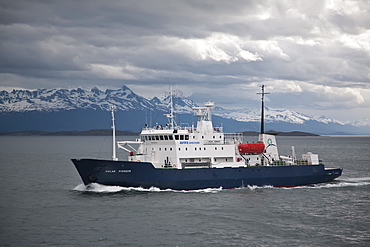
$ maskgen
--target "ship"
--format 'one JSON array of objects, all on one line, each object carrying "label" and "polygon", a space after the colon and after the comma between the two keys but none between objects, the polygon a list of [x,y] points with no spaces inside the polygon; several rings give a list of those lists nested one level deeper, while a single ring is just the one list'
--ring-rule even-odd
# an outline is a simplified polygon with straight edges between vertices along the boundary
[{"label": "ship", "polygon": [[[308,152],[297,158],[294,147],[291,148],[292,152],[288,155],[279,155],[275,134],[264,133],[264,97],[266,93],[262,84],[261,96],[262,101],[261,118],[261,130],[256,141],[252,143],[243,142],[243,133],[224,133],[223,127],[213,126],[212,117],[212,109],[215,103],[208,101],[202,106],[193,107],[194,115],[198,118],[196,125],[185,127],[176,124],[171,89],[169,95],[169,103],[168,124],[149,127],[146,123],[138,138],[133,141],[116,141],[114,107],[111,111],[112,119],[112,159],[71,159],[83,182],[87,186],[93,183],[111,186],[169,189],[176,190],[196,190],[210,188],[232,189],[253,186],[291,187],[330,182],[342,175],[342,168],[327,168],[315,153]],[[125,160],[119,160],[117,156],[117,148],[128,153]]]}]

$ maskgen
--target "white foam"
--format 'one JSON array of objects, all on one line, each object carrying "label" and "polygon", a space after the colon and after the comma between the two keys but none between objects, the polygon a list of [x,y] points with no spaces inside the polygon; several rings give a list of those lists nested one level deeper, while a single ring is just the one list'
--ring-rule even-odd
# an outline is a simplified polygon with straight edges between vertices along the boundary
[{"label": "white foam", "polygon": [[370,177],[365,177],[361,178],[347,178],[344,180],[336,180],[333,182],[316,184],[304,186],[290,187],[282,187],[282,189],[313,189],[332,188],[351,187],[365,186],[370,185]]},{"label": "white foam", "polygon": [[122,191],[130,191],[151,192],[171,192],[192,193],[216,193],[222,190],[222,187],[218,188],[210,188],[195,190],[180,190],[164,189],[160,189],[156,187],[152,187],[148,189],[140,187],[131,187],[111,186],[103,185],[96,183],[92,183],[86,186],[83,184],[76,186],[73,190],[84,192],[108,193],[116,193]]},{"label": "white foam", "polygon": [[108,193],[113,193],[118,192],[124,189],[124,187],[116,186],[109,186],[101,185],[97,183],[92,183],[86,186],[83,184],[81,184],[75,187],[74,190],[85,192],[92,192],[103,193],[101,192]]},{"label": "white foam", "polygon": [[[210,188],[194,190],[180,190],[164,189],[160,189],[156,187],[152,187],[148,189],[140,187],[130,187],[112,186],[102,185],[97,183],[93,183],[86,186],[83,184],[77,185],[73,190],[85,192],[108,193],[116,193],[122,191],[128,191],[151,192],[165,192],[188,193],[217,193],[223,190],[223,187],[215,188]],[[370,185],[370,177],[364,177],[362,178],[347,178],[344,180],[337,180],[333,182],[302,186],[292,187],[281,187],[277,188],[272,186],[252,186],[248,185],[247,187],[235,188],[238,189],[244,189],[246,188],[250,190],[263,189],[314,189],[331,188],[350,187],[365,186]]]},{"label": "white foam", "polygon": [[365,186],[370,185],[370,182],[350,182],[341,181],[341,182],[336,183],[322,184],[313,186],[316,188],[330,188],[347,187],[352,187]]},{"label": "white foam", "polygon": [[365,177],[361,178],[347,178],[344,180],[349,181],[357,182],[360,181],[370,181],[370,177]]},{"label": "white foam", "polygon": [[251,185],[253,186],[249,185],[246,187],[251,190],[262,189],[268,189],[275,188],[272,186],[267,185],[265,186],[261,186]]}]

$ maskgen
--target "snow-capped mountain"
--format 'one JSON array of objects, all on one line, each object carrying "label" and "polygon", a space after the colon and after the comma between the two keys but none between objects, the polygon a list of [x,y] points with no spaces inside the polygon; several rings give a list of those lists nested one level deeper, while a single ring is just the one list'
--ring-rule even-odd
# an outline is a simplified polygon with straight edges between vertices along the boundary
[{"label": "snow-capped mountain", "polygon": [[[93,127],[89,128],[105,128],[101,126],[95,126],[97,116],[107,112],[113,104],[118,112],[122,112],[125,124],[133,130],[138,131],[134,126],[141,126],[142,122],[159,121],[165,121],[163,114],[169,111],[170,95],[156,96],[150,99],[145,98],[135,93],[124,85],[122,88],[114,90],[110,89],[103,91],[95,87],[91,90],[77,89],[40,89],[32,91],[26,90],[0,91],[0,117],[9,120],[0,122],[0,131],[13,131],[21,128],[37,128],[41,130],[42,126],[46,126],[51,129],[57,124],[59,129],[68,128],[81,129],[84,123]],[[265,120],[267,128],[279,131],[291,131],[296,130],[317,133],[336,133],[344,132],[351,133],[360,132],[355,126],[324,117],[313,117],[289,110],[266,108],[265,113]],[[226,109],[216,106],[213,110],[213,114],[216,118],[216,122],[223,124],[226,120],[232,131],[242,131],[249,130],[245,127],[257,126],[260,119],[260,109]],[[174,96],[173,100],[175,113],[182,116],[183,120],[194,122],[192,107],[198,105],[190,99]],[[362,127],[369,126],[363,121],[356,124]],[[27,123],[34,123],[31,127],[27,127]],[[242,123],[254,123],[248,125]],[[41,119],[36,122],[35,118]]]},{"label": "snow-capped mountain", "polygon": [[[118,109],[123,111],[132,110],[158,110],[166,112],[169,108],[169,95],[155,96],[150,100],[138,95],[124,85],[121,89],[113,90],[109,89],[104,92],[95,87],[91,90],[75,89],[39,89],[34,91],[24,90],[14,90],[11,92],[4,91],[0,92],[0,112],[16,112],[37,111],[46,112],[70,110],[80,109],[109,110],[112,105]],[[333,122],[340,123],[337,121],[323,117],[316,118],[309,116],[290,110],[282,110],[266,107],[265,114],[265,122],[284,122],[296,124],[303,124],[310,120],[326,123]],[[260,109],[225,109],[221,107],[214,107],[213,114],[222,118],[231,119],[243,122],[260,122]],[[173,100],[176,112],[179,114],[192,114],[192,107],[198,105],[191,100],[186,98],[174,97]]]},{"label": "snow-capped mountain", "polygon": [[347,123],[358,127],[370,127],[370,119],[364,118],[361,119],[356,121],[351,122]]},{"label": "snow-capped mountain", "polygon": [[[13,90],[12,92],[0,91],[0,112],[25,112],[29,111],[50,112],[81,109],[104,110],[109,110],[113,105],[118,110],[126,111],[131,110],[155,110],[168,111],[169,100],[170,96],[155,97],[150,100],[138,95],[124,85],[122,88],[115,90],[108,89],[104,92],[95,87],[90,90],[84,90],[80,88],[76,89],[39,89],[34,91],[24,90]],[[196,106],[194,102],[188,99],[183,100],[177,96],[173,98],[177,113],[191,113],[191,107]]]},{"label": "snow-capped mountain", "polygon": [[91,89],[90,91],[81,89],[80,88],[71,90],[65,89],[39,89],[35,91],[21,90],[14,90],[9,93],[5,91],[0,92],[0,112],[15,112],[38,111],[43,111],[48,112],[65,110],[82,109],[107,110],[113,105],[121,110],[153,108],[153,104],[148,100],[134,93],[128,88],[124,86],[120,89],[116,90],[107,90],[104,92],[96,88]]},{"label": "snow-capped mountain", "polygon": [[[295,124],[304,124],[308,121],[315,121],[325,123],[334,123],[343,124],[340,122],[323,116],[317,117],[310,116],[293,111],[292,110],[276,109],[268,107],[265,107],[265,116],[264,118],[266,123],[279,122],[285,122]],[[247,109],[247,108],[235,110],[236,109],[224,109],[220,107],[215,107],[213,114],[224,118],[233,119],[244,122],[259,122],[261,117],[261,109],[256,108],[252,109]]]}]

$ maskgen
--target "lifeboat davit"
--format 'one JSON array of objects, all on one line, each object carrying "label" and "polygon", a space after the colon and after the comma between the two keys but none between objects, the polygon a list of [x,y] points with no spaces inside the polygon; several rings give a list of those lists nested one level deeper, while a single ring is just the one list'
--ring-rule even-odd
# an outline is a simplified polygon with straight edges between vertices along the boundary
[{"label": "lifeboat davit", "polygon": [[239,153],[244,154],[256,154],[263,153],[265,147],[264,143],[260,142],[256,143],[242,143],[238,145],[238,147]]}]

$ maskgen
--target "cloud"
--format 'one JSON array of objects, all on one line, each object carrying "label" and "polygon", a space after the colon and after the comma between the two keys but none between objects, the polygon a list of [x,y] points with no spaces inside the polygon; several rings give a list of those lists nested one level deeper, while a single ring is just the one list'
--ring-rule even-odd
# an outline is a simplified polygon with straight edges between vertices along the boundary
[{"label": "cloud", "polygon": [[310,111],[314,109],[321,111],[338,107],[345,109],[364,109],[369,106],[370,72],[370,20],[367,1],[346,0],[278,1],[271,0],[253,1],[162,1],[68,1],[42,1],[26,0],[10,1],[4,0],[0,5],[0,53],[0,88],[21,87],[25,88],[84,87],[119,87],[125,84],[141,91],[143,95],[148,95],[147,85],[162,89],[165,84],[177,84],[184,87],[188,95],[199,101],[211,93],[213,100],[228,107],[248,105],[255,105],[255,94],[261,84],[267,84],[273,93],[268,97],[278,105],[296,107],[298,101],[300,109]]}]

